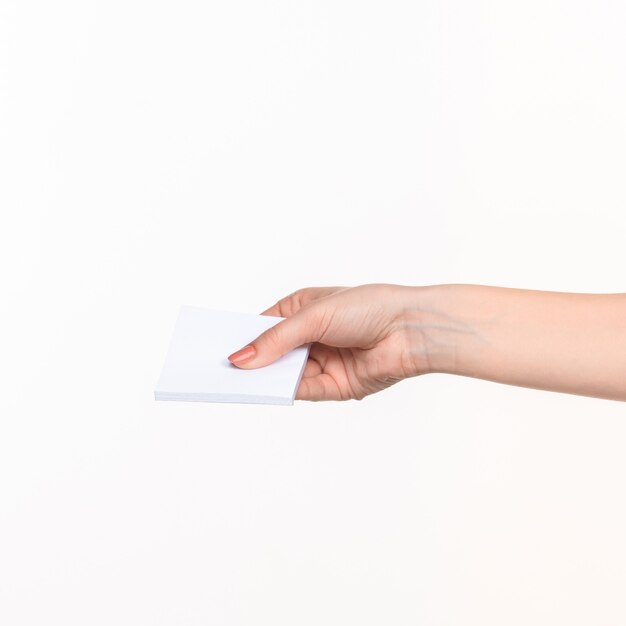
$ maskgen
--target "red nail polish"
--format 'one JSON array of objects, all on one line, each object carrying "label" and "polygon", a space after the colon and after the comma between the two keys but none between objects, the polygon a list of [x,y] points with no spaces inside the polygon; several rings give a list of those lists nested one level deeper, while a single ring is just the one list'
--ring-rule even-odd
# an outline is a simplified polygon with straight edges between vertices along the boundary
[{"label": "red nail polish", "polygon": [[231,362],[237,363],[245,361],[252,357],[257,353],[253,345],[249,345],[230,355],[228,358]]}]

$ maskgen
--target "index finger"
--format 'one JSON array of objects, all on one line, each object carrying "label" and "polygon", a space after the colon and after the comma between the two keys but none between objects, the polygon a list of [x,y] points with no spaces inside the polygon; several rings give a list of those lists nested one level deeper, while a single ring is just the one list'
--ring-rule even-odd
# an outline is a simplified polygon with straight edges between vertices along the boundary
[{"label": "index finger", "polygon": [[263,315],[283,317],[289,317],[311,302],[327,295],[346,289],[346,287],[335,287],[313,287],[303,288],[296,291],[283,298],[267,309],[259,314]]}]

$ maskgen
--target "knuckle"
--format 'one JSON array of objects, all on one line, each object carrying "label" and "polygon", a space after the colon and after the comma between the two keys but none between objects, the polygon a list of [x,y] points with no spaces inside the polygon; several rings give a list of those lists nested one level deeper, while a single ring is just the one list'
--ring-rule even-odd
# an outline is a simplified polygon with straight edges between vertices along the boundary
[{"label": "knuckle", "polygon": [[303,297],[306,291],[306,288],[302,289],[299,289],[289,294],[278,301],[277,306],[281,317],[289,317],[299,310],[302,307]]},{"label": "knuckle", "polygon": [[290,294],[289,298],[291,306],[292,313],[302,308],[306,301],[306,297],[310,289],[306,287],[298,289]]}]

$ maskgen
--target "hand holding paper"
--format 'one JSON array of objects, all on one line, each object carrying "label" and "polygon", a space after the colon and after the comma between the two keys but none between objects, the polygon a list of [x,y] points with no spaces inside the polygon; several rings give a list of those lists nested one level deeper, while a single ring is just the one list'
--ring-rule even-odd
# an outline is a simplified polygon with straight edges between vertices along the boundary
[{"label": "hand holding paper", "polygon": [[301,289],[284,298],[258,316],[183,307],[155,395],[156,399],[293,404],[294,399],[313,400],[361,399],[409,377],[435,372],[467,376],[514,385],[626,401],[626,331],[626,294],[582,294],[459,284],[414,287],[388,284],[368,284],[351,288],[333,287]]},{"label": "hand holding paper", "polygon": [[351,288],[337,287],[307,288],[296,291],[266,310],[264,314],[285,316],[284,320],[270,328],[229,357],[238,367],[245,369],[263,368],[302,343],[311,343],[309,358],[295,399],[320,400],[335,400],[360,399],[410,376],[426,373],[429,360],[425,359],[423,333],[406,312],[416,311],[415,288],[388,284],[370,284]]},{"label": "hand holding paper", "polygon": [[[155,394],[160,400],[195,400],[211,402],[244,402],[290,404],[296,399],[317,401],[359,399],[389,386],[402,379],[425,371],[419,342],[412,341],[403,316],[409,305],[412,288],[385,284],[372,284],[352,288],[336,287],[305,288],[291,294],[259,315],[183,307]],[[238,359],[235,350],[246,358]]]}]

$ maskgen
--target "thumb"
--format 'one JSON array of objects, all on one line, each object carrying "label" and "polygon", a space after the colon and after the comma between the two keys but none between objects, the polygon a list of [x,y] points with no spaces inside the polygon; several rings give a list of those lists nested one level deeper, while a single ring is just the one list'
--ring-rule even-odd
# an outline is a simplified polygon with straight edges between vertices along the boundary
[{"label": "thumb", "polygon": [[262,367],[271,363],[297,347],[307,343],[317,341],[321,335],[319,319],[315,307],[302,308],[293,315],[279,322],[265,331],[251,342],[228,357],[233,364],[243,369]]}]

